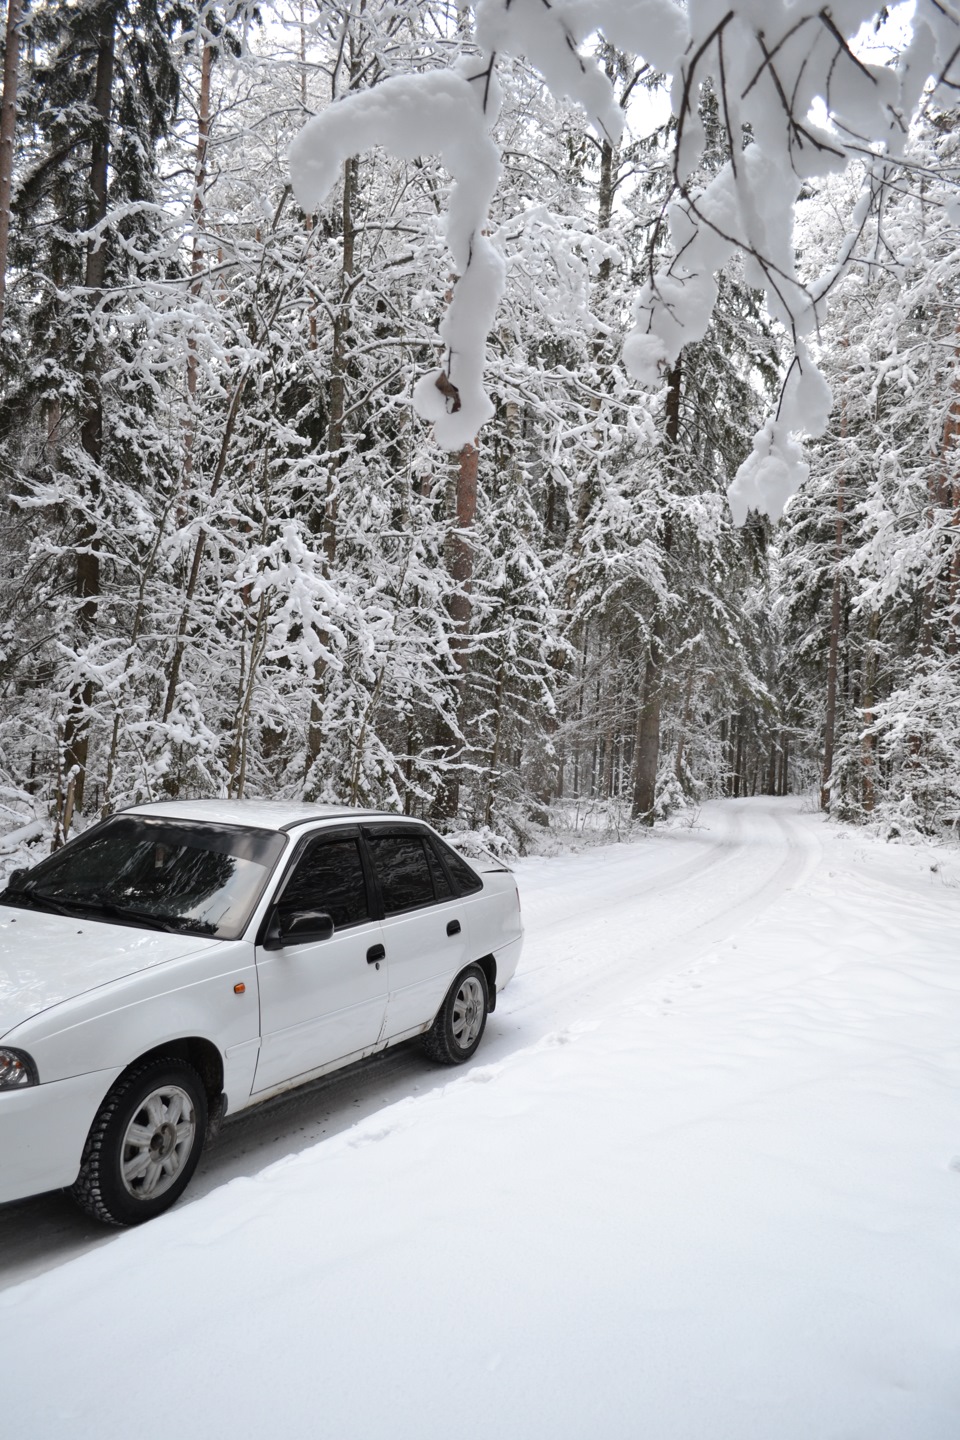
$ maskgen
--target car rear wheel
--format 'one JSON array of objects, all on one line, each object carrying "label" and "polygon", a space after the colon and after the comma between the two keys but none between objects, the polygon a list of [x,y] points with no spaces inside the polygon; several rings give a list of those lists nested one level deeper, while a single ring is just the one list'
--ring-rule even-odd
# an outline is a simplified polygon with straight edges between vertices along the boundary
[{"label": "car rear wheel", "polygon": [[489,1006],[488,983],[483,971],[478,965],[471,965],[461,973],[453,983],[430,1030],[424,1035],[424,1048],[429,1057],[444,1064],[458,1064],[468,1060],[478,1047],[485,1027]]},{"label": "car rear wheel", "polygon": [[69,1192],[80,1208],[95,1219],[118,1226],[134,1225],[153,1218],[172,1206],[188,1185],[199,1161],[207,1126],[208,1110],[207,1097],[201,1078],[191,1066],[173,1057],[144,1062],[121,1078],[106,1097],[94,1121],[85,1144],[78,1177]]}]

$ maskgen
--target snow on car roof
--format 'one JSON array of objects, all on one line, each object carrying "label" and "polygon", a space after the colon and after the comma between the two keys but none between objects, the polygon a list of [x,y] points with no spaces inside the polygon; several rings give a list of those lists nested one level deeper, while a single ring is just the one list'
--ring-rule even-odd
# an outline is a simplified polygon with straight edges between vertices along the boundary
[{"label": "snow on car roof", "polygon": [[297,802],[265,800],[192,799],[177,801],[164,801],[134,806],[123,812],[184,820],[202,820],[224,824],[241,824],[273,830],[285,830],[298,825],[328,819],[378,815],[387,816],[389,813],[353,807]]}]

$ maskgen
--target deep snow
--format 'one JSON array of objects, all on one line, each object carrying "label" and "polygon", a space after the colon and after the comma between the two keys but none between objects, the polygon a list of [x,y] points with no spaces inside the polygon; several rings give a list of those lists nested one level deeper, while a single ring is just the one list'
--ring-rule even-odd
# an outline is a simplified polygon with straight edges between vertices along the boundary
[{"label": "deep snow", "polygon": [[[704,806],[699,827],[519,866],[528,948],[471,1067],[448,1075],[406,1053],[395,1060],[386,1103],[355,1125],[349,1086],[364,1088],[364,1071],[334,1083],[343,1103],[324,1109],[325,1140],[295,1153],[304,1137],[274,1110],[283,1160],[222,1185],[144,1229],[122,1234],[1,1294],[0,1414],[6,1431],[30,1437],[240,1437],[524,1437],[687,1440],[950,1440],[960,1429],[960,865],[956,853],[895,847],[828,825],[794,801],[753,800]],[[2,1239],[59,1202],[38,1201],[0,1211],[0,1266],[17,1275],[17,1252]]]}]

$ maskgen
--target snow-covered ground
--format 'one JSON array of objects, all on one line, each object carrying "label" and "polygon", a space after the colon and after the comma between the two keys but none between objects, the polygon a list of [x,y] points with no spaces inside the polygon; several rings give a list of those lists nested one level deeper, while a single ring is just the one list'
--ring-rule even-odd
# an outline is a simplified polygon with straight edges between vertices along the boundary
[{"label": "snow-covered ground", "polygon": [[826,824],[795,801],[750,800],[705,806],[697,826],[593,851],[520,864],[528,948],[473,1064],[453,1074],[429,1068],[408,1048],[228,1127],[192,1193],[168,1216],[136,1232],[95,1232],[52,1197],[0,1210],[0,1414],[5,1432],[36,1440],[278,1436],[285,1440],[450,1440],[952,1440],[960,1431],[960,860],[955,852],[893,847]]}]

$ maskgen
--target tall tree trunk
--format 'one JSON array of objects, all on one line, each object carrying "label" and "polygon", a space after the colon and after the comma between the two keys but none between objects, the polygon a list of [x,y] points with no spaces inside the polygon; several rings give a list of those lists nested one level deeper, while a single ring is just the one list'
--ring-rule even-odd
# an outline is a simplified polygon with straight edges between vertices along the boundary
[{"label": "tall tree trunk", "polygon": [[734,763],[734,786],[733,790],[734,798],[738,798],[746,792],[745,759],[746,729],[745,715],[742,710],[736,717],[736,747]]},{"label": "tall tree trunk", "polygon": [[951,552],[949,594],[949,621],[950,627],[947,644],[947,653],[954,657],[960,649],[960,477],[952,487]]},{"label": "tall tree trunk", "polygon": [[876,737],[869,732],[873,724],[877,665],[876,646],[879,628],[879,611],[870,611],[867,632],[867,642],[863,672],[862,719],[864,730],[862,742],[862,801],[864,813],[871,814],[875,808],[876,794]]},{"label": "tall tree trunk", "polygon": [[842,584],[840,570],[844,538],[844,490],[842,470],[838,475],[835,529],[835,566],[832,590],[828,656],[826,702],[822,774],[821,779],[820,806],[822,810],[829,811],[831,804],[837,706],[839,648],[841,635]]},{"label": "tall tree trunk", "polygon": [[783,731],[781,735],[780,758],[777,792],[778,796],[785,796],[789,794],[789,760],[790,738],[789,731]]},{"label": "tall tree trunk", "polygon": [[344,162],[343,170],[341,295],[334,320],[330,380],[330,414],[327,438],[329,461],[328,482],[323,515],[323,547],[327,565],[333,565],[337,546],[338,474],[343,458],[345,413],[347,408],[348,350],[352,319],[350,303],[355,283],[355,210],[358,179],[358,161],[354,157]]},{"label": "tall tree trunk", "polygon": [[617,710],[615,696],[608,690],[605,699],[607,713],[603,733],[603,767],[601,781],[600,798],[609,802],[613,795],[616,748],[616,722]]},{"label": "tall tree trunk", "polygon": [[456,588],[451,598],[450,611],[455,628],[454,651],[462,674],[466,668],[466,650],[469,644],[469,633],[473,612],[472,592],[474,572],[474,529],[478,498],[478,478],[479,450],[476,443],[466,444],[459,453],[456,474],[455,508],[456,526],[450,537],[450,574]]},{"label": "tall tree trunk", "polygon": [[[201,294],[204,263],[203,233],[206,209],[207,158],[211,125],[211,88],[214,47],[208,40],[202,50],[194,188],[192,203],[193,227],[190,292],[195,298]],[[206,533],[202,528],[196,538],[185,598],[175,639],[162,715],[164,723],[168,720],[175,705],[192,604],[201,572],[206,543]],[[197,418],[198,356],[196,337],[191,332],[187,341],[187,413],[184,432],[183,484],[178,519],[181,524],[186,523],[185,502],[193,477]],[[228,415],[227,434],[231,435],[242,391],[238,385]],[[179,791],[179,778],[172,770],[166,777],[167,790],[173,795]]]},{"label": "tall tree trunk", "polygon": [[[74,580],[79,637],[89,642],[96,625],[101,584],[99,537],[95,518],[100,497],[100,473],[103,443],[102,354],[99,346],[90,345],[83,366],[83,416],[79,438],[88,466],[77,538]],[[107,215],[112,90],[115,56],[116,9],[107,5],[101,14],[93,105],[94,117],[89,178],[91,200],[87,218],[88,230],[103,226]],[[68,790],[72,784],[72,810],[82,812],[89,755],[89,716],[94,690],[92,678],[73,689],[64,731],[64,768]],[[88,313],[94,313],[104,287],[108,250],[102,228],[88,240],[85,273]],[[60,801],[64,815],[70,802],[65,794]]]},{"label": "tall tree trunk", "polygon": [[[327,433],[328,470],[326,491],[321,511],[317,516],[326,573],[330,573],[336,560],[339,486],[338,473],[342,465],[345,436],[344,425],[347,405],[348,351],[351,322],[350,300],[355,286],[355,212],[358,177],[358,162],[354,157],[343,164],[341,294],[334,319],[329,388],[329,417]],[[311,777],[324,748],[324,704],[326,685],[326,662],[319,657],[314,666],[313,688],[307,737],[304,779],[307,794],[314,793],[316,786]],[[327,648],[329,636],[323,631],[318,636],[322,648]]]},{"label": "tall tree trunk", "polygon": [[112,810],[113,783],[119,751],[121,716],[125,685],[133,665],[138,643],[146,612],[146,594],[166,532],[167,523],[173,507],[173,501],[169,501],[162,513],[150,552],[140,569],[136,604],[127,645],[127,653],[122,677],[123,683],[114,698],[114,719],[110,746],[107,759],[104,789],[101,799],[101,815],[104,819]]},{"label": "tall tree trunk", "polygon": [[659,750],[662,698],[661,687],[664,652],[665,620],[662,611],[658,610],[653,621],[644,673],[643,692],[638,719],[635,749],[635,780],[632,810],[632,816],[647,825],[653,825]]},{"label": "tall tree trunk", "polygon": [[462,746],[469,701],[470,633],[473,611],[472,591],[474,571],[474,529],[477,506],[479,451],[477,445],[468,443],[459,452],[455,474],[455,524],[449,536],[449,573],[454,586],[448,607],[452,626],[450,647],[455,666],[456,710],[460,736],[456,735],[443,714],[437,714],[436,749],[446,752],[447,764],[430,812],[436,820],[452,819],[458,814],[460,802],[460,768],[452,762],[454,752]]},{"label": "tall tree trunk", "polygon": [[950,523],[945,532],[946,555],[947,632],[944,638],[947,655],[956,655],[960,646],[960,345],[954,350],[953,396],[944,425],[941,446],[941,463],[940,500],[944,511],[950,512]]},{"label": "tall tree trunk", "polygon": [[7,262],[13,172],[20,51],[20,26],[26,9],[24,0],[8,0],[3,73],[2,99],[0,103],[0,329],[2,329],[5,309]]},{"label": "tall tree trunk", "polygon": [[765,785],[764,793],[773,797],[776,793],[777,760],[778,756],[776,739],[772,738],[770,744],[769,761]]},{"label": "tall tree trunk", "polygon": [[500,777],[501,750],[503,734],[503,708],[506,678],[506,663],[503,659],[498,669],[496,688],[494,698],[494,732],[487,765],[487,784],[483,815],[485,825],[492,826],[498,781]]},{"label": "tall tree trunk", "polygon": [[683,768],[683,758],[685,747],[687,728],[689,724],[693,690],[696,672],[692,663],[688,675],[681,715],[677,751],[674,766],[674,772],[678,783],[682,784]]},{"label": "tall tree trunk", "polygon": [[[635,777],[632,816],[647,825],[653,825],[659,755],[664,663],[665,659],[666,617],[662,608],[658,607],[651,623],[649,645],[644,674],[643,694],[638,718],[635,751]],[[668,376],[665,410],[665,433],[668,457],[672,457],[679,443],[682,370],[682,357],[678,359]],[[665,555],[669,558],[673,542],[671,521],[666,520],[661,544]]]},{"label": "tall tree trunk", "polygon": [[[209,42],[204,45],[202,53],[198,115],[198,132],[195,162],[194,190],[192,203],[193,221],[193,235],[191,253],[191,294],[197,298],[201,293],[204,264],[204,230],[206,214],[207,157],[211,125],[211,85],[214,56],[214,46]],[[197,406],[198,362],[196,337],[191,331],[187,344],[187,390],[188,410],[184,452],[184,476],[187,488],[192,478]]]}]

